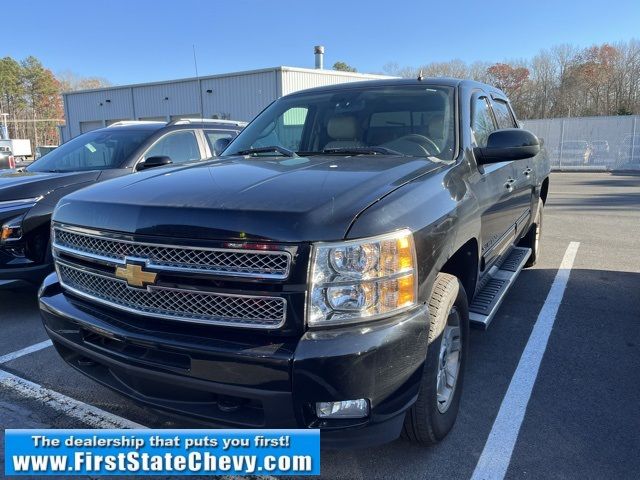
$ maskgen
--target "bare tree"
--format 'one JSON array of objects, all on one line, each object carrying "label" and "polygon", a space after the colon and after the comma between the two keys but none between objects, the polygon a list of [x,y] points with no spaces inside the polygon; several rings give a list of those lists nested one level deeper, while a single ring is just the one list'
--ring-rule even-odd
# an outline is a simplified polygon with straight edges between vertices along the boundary
[{"label": "bare tree", "polygon": [[640,114],[640,41],[633,39],[627,42],[596,45],[582,49],[570,44],[557,45],[548,50],[542,50],[531,59],[511,60],[491,64],[481,61],[468,64],[458,59],[447,62],[432,62],[419,67],[401,66],[395,62],[389,62],[384,67],[385,73],[409,78],[417,76],[421,70],[425,76],[468,78],[498,86],[508,94],[522,119],[567,116]]},{"label": "bare tree", "polygon": [[61,84],[62,92],[108,87],[112,85],[110,81],[104,78],[95,76],[84,77],[70,70],[66,70],[55,75]]}]

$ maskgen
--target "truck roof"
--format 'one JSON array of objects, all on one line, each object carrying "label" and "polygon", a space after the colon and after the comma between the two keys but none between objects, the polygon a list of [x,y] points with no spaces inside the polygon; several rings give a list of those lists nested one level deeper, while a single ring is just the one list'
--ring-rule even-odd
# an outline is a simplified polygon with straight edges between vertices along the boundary
[{"label": "truck roof", "polygon": [[481,87],[490,92],[505,94],[496,87],[469,79],[464,79],[444,77],[424,77],[421,79],[413,78],[369,80],[322,86],[296,92],[290,95],[295,95],[312,92],[327,92],[345,90],[366,87],[403,86],[436,85],[452,87],[456,87],[464,85],[472,87],[474,86]]},{"label": "truck roof", "polygon": [[130,120],[120,121],[103,128],[106,129],[121,129],[146,130],[150,131],[157,130],[167,127],[172,127],[182,125],[192,125],[198,128],[224,128],[222,129],[243,128],[248,123],[246,122],[232,120],[193,118],[183,118],[171,122],[155,121],[148,121]]}]

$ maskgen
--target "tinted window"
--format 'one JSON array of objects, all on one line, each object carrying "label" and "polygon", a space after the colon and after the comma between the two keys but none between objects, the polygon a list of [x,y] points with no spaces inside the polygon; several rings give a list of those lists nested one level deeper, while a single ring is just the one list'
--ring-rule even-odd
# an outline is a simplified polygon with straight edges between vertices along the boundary
[{"label": "tinted window", "polygon": [[506,102],[499,100],[493,100],[493,108],[497,123],[499,129],[510,128],[516,128],[518,124],[516,124],[513,116]]},{"label": "tinted window", "polygon": [[488,136],[496,129],[486,97],[476,99],[473,111],[472,129],[477,147],[486,147]]},{"label": "tinted window", "polygon": [[398,112],[380,112],[372,114],[370,118],[369,127],[375,127],[398,126],[405,127],[411,125],[411,112],[405,111],[400,111]]},{"label": "tinted window", "polygon": [[27,171],[58,171],[62,172],[75,171],[108,169],[121,167],[141,144],[154,132],[150,131],[123,131],[115,128],[83,134],[62,145],[41,158],[28,167]]},{"label": "tinted window", "polygon": [[303,130],[309,109],[306,107],[294,107],[286,110],[273,122],[268,125],[260,134],[253,147],[278,145],[294,151],[299,151],[302,140]]},{"label": "tinted window", "polygon": [[200,152],[195,132],[188,130],[182,130],[167,134],[158,141],[144,155],[144,159],[155,156],[167,156],[171,159],[173,163],[181,163],[201,159]]},{"label": "tinted window", "polygon": [[269,146],[281,146],[304,155],[320,154],[325,150],[359,148],[371,146],[382,147],[411,156],[425,156],[430,155],[449,160],[453,158],[455,147],[455,112],[453,104],[453,89],[448,87],[423,85],[419,86],[385,87],[365,87],[296,94],[281,98],[271,105],[243,130],[225,152],[227,156],[246,149]]},{"label": "tinted window", "polygon": [[236,133],[230,130],[223,130],[217,131],[207,130],[205,132],[205,136],[209,145],[211,151],[215,156],[214,148],[215,142],[220,139],[225,138],[231,139],[235,137]]}]

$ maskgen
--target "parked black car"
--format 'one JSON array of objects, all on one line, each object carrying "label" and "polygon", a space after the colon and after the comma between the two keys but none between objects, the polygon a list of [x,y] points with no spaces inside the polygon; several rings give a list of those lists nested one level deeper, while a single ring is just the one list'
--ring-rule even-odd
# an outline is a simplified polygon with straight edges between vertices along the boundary
[{"label": "parked black car", "polygon": [[0,147],[0,170],[4,169],[8,169],[15,168],[16,165],[15,158],[12,153],[12,151],[8,148]]},{"label": "parked black car", "polygon": [[215,156],[214,144],[217,139],[235,137],[245,124],[240,122],[217,120],[190,120],[186,119],[171,123],[126,121],[80,135],[54,150],[24,169],[0,171],[0,288],[9,288],[26,284],[39,285],[45,276],[54,269],[49,244],[51,215],[58,200],[66,194],[95,183],[161,165],[190,162]]},{"label": "parked black car", "polygon": [[401,434],[424,445],[443,439],[456,419],[468,353],[469,321],[486,328],[520,270],[538,260],[543,208],[549,185],[549,163],[533,133],[520,129],[505,94],[485,84],[449,79],[373,81],[323,87],[286,96],[274,102],[244,129],[218,160],[120,178],[73,193],[60,201],[52,218],[57,272],[44,279],[39,298],[44,325],[60,355],[75,369],[141,403],[197,419],[207,424],[261,428],[321,428],[324,444],[358,446],[389,441]]}]

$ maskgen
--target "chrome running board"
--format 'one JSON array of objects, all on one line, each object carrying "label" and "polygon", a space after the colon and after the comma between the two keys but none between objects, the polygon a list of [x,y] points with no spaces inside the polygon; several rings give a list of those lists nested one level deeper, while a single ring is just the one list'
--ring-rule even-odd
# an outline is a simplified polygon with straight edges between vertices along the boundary
[{"label": "chrome running board", "polygon": [[515,281],[531,254],[531,248],[515,247],[502,262],[499,267],[492,267],[491,271],[487,273],[489,279],[483,283],[482,287],[476,294],[469,307],[469,317],[471,325],[479,327],[486,330],[497,312],[505,296]]}]

